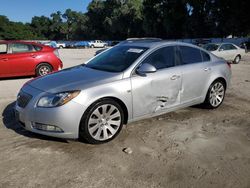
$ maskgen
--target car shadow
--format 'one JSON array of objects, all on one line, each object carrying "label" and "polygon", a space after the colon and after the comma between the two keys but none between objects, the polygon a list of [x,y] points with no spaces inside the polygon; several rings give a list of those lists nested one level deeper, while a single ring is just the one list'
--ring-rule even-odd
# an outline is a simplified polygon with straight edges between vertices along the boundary
[{"label": "car shadow", "polygon": [[33,76],[19,76],[17,77],[12,77],[0,78],[0,81],[15,80],[22,79],[31,79],[35,77]]},{"label": "car shadow", "polygon": [[2,114],[3,122],[3,123],[5,127],[14,131],[18,134],[22,135],[26,137],[33,138],[50,141],[54,141],[58,142],[69,143],[67,140],[58,138],[50,137],[34,133],[28,131],[23,128],[17,121],[15,117],[15,114],[14,109],[16,101],[14,101],[6,106]]}]

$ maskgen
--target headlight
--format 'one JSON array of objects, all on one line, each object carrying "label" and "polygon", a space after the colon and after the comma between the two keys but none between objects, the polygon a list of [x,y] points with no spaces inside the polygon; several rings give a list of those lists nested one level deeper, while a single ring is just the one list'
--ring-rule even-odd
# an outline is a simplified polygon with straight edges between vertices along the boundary
[{"label": "headlight", "polygon": [[67,103],[77,96],[81,92],[79,91],[66,91],[68,92],[63,92],[54,94],[50,94],[42,97],[40,98],[37,104],[38,107],[56,107],[61,106]]}]

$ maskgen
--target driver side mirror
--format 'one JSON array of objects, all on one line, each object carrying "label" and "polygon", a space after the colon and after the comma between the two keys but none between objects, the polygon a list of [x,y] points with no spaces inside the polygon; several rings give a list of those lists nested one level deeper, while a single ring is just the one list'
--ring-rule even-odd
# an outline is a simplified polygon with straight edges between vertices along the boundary
[{"label": "driver side mirror", "polygon": [[222,48],[220,48],[219,51],[224,51],[224,49]]},{"label": "driver side mirror", "polygon": [[143,76],[144,76],[148,73],[153,73],[157,71],[157,70],[153,65],[146,63],[144,64],[142,64],[136,71],[137,74]]}]

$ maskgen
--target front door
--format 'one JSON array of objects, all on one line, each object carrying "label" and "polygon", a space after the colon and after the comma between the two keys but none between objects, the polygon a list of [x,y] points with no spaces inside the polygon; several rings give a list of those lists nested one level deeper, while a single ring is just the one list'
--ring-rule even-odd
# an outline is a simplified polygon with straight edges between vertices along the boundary
[{"label": "front door", "polygon": [[146,115],[151,115],[162,112],[168,108],[170,108],[180,104],[181,75],[179,67],[175,67],[175,49],[174,45],[169,47],[164,47],[155,51],[148,56],[141,64],[147,63],[153,65],[158,70],[154,73],[149,73],[143,76],[141,76],[135,73],[131,78],[132,91],[133,103],[133,118],[139,118]]}]

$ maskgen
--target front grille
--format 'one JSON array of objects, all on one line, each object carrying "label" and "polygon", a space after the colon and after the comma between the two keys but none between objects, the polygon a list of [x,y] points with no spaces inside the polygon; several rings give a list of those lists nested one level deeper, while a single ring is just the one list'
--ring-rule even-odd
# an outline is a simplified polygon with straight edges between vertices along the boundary
[{"label": "front grille", "polygon": [[18,95],[17,100],[17,105],[22,108],[25,108],[28,104],[32,98],[32,96],[26,93],[22,92],[21,91]]}]

